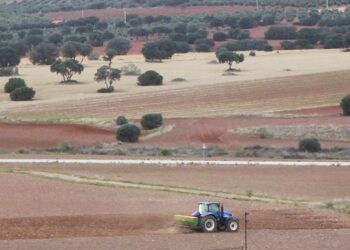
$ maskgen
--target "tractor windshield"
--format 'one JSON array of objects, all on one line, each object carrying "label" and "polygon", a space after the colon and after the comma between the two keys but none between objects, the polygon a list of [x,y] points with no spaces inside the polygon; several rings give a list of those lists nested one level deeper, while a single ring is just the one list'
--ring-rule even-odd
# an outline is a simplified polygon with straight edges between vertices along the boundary
[{"label": "tractor windshield", "polygon": [[199,204],[199,210],[198,210],[200,214],[204,214],[208,212],[208,205],[206,204]]}]

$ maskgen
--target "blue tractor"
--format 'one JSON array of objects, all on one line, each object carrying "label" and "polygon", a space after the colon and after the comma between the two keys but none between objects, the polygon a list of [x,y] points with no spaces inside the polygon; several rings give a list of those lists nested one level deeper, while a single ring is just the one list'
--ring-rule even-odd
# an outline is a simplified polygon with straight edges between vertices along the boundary
[{"label": "blue tractor", "polygon": [[199,230],[203,232],[213,232],[220,231],[237,232],[239,229],[239,222],[238,218],[231,213],[224,210],[222,203],[214,202],[200,202],[199,205],[199,209],[190,216],[186,216],[178,215],[175,216],[175,223],[180,225],[189,227],[195,230]]}]

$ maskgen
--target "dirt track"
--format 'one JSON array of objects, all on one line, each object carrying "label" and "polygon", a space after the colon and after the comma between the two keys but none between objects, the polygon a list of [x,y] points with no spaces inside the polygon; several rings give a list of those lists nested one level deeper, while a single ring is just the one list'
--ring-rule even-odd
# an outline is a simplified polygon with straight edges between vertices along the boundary
[{"label": "dirt track", "polygon": [[[162,15],[167,16],[188,16],[198,14],[207,14],[220,12],[221,13],[230,13],[248,10],[253,10],[256,8],[253,6],[196,6],[183,8],[179,7],[171,7],[166,7],[144,8],[126,8],[128,14],[136,14],[143,17],[146,16],[158,16]],[[123,9],[119,9],[107,8],[109,9],[97,10],[84,10],[84,16],[95,16],[104,19],[114,19],[123,18],[124,14]],[[72,20],[76,19],[81,18],[82,12],[80,11],[70,11],[65,12],[61,12],[49,13],[45,15],[53,20]]]}]

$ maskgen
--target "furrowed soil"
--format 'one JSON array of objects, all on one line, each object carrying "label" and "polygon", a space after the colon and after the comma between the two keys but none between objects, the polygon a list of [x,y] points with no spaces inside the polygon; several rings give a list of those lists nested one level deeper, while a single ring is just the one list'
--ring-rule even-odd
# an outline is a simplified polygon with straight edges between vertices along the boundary
[{"label": "furrowed soil", "polygon": [[[0,197],[1,201],[0,212],[0,247],[6,249],[93,249],[97,244],[101,250],[119,247],[126,249],[191,249],[199,247],[203,249],[222,248],[242,245],[243,233],[226,233],[204,234],[174,227],[172,223],[172,215],[177,214],[189,214],[195,209],[196,203],[201,200],[211,200],[209,198],[170,192],[161,192],[138,189],[128,189],[104,186],[94,186],[71,183],[3,172],[0,176]],[[321,246],[315,239],[323,237],[322,246],[334,245],[343,250],[348,242],[346,235],[350,232],[350,216],[329,211],[292,207],[283,205],[216,199],[225,203],[226,209],[234,212],[242,222],[245,211],[249,211],[249,226],[250,244],[254,243],[264,247],[279,240],[283,240],[285,249],[292,249],[296,246],[292,239],[300,237],[310,239],[298,244],[309,249],[316,249]],[[268,249],[282,249],[278,246],[272,246]],[[3,171],[9,167],[0,166]],[[256,246],[251,249],[262,249]],[[182,245],[185,240],[187,245]]]}]

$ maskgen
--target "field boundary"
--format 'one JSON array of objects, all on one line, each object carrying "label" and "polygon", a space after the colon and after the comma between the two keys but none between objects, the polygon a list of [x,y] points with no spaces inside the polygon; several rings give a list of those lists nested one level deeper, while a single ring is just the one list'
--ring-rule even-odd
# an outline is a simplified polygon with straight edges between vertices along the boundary
[{"label": "field boundary", "polygon": [[204,166],[263,166],[286,167],[350,167],[350,161],[266,161],[244,160],[211,160],[163,160],[157,159],[153,160],[143,159],[138,159],[134,160],[130,159],[0,159],[0,164],[73,164],[84,164],[88,165],[92,164],[103,165],[156,165],[179,166],[197,165]]}]

